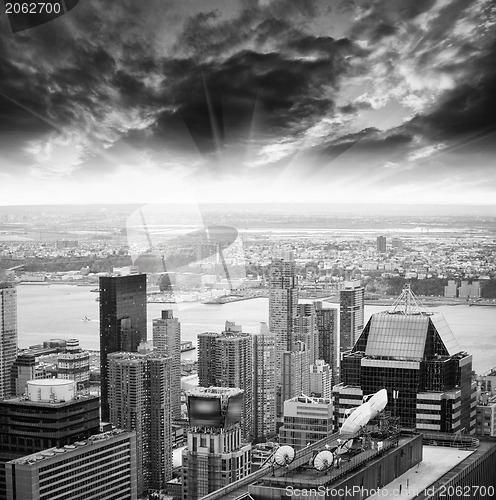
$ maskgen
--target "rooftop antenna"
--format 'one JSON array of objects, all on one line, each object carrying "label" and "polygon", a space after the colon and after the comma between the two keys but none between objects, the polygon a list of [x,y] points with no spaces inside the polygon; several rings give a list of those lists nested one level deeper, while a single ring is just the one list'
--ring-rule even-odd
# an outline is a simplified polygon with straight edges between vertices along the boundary
[{"label": "rooftop antenna", "polygon": [[426,314],[425,307],[411,289],[410,284],[406,284],[402,292],[392,305],[392,309],[388,312],[395,313],[400,313],[406,315],[420,314],[424,315]]}]

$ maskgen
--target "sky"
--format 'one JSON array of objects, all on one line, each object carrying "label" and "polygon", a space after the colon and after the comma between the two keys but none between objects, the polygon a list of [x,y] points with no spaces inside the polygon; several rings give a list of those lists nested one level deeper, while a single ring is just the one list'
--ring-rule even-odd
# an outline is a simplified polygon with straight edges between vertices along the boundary
[{"label": "sky", "polygon": [[168,203],[193,198],[200,203],[267,203],[496,204],[496,3],[490,0],[121,0],[116,2],[82,0],[70,12],[47,24],[12,34],[6,13],[0,13],[0,205],[72,203]]}]

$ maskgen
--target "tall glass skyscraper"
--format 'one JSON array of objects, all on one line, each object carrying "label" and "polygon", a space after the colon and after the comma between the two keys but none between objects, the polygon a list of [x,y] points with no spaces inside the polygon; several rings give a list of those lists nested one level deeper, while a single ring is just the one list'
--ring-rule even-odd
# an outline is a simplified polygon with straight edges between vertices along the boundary
[{"label": "tall glass skyscraper", "polygon": [[293,342],[304,342],[309,352],[309,360],[310,364],[314,364],[319,357],[319,332],[317,327],[317,323],[315,305],[310,303],[297,304],[296,317],[294,323],[293,338]]},{"label": "tall glass skyscraper", "polygon": [[140,342],[147,340],[146,279],[146,274],[133,274],[125,276],[119,276],[101,277],[99,282],[100,302],[100,356],[101,378],[101,419],[105,422],[109,420],[108,394],[108,374],[107,357],[110,353],[123,351],[128,352],[136,352]]},{"label": "tall glass skyscraper", "polygon": [[386,311],[373,314],[352,350],[343,355],[341,367],[341,383],[334,388],[335,406],[335,420],[337,424],[341,423],[352,400],[358,405],[362,402],[362,397],[386,388],[388,392],[388,410],[398,417],[402,427],[428,431],[473,433],[475,429],[475,418],[476,384],[471,381],[472,356],[460,348],[442,314],[417,311],[407,309]]},{"label": "tall glass skyscraper", "polygon": [[332,386],[338,382],[338,309],[334,308],[323,307],[322,301],[315,302],[317,327],[318,331],[318,359],[324,360],[331,368],[332,372],[331,381]]}]

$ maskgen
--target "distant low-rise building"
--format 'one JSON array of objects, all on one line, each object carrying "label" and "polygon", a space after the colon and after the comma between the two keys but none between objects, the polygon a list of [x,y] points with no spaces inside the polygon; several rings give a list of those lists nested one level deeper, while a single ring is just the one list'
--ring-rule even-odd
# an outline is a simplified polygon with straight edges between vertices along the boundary
[{"label": "distant low-rise building", "polygon": [[476,406],[476,434],[481,435],[496,437],[496,396],[490,397],[485,392],[481,397]]}]

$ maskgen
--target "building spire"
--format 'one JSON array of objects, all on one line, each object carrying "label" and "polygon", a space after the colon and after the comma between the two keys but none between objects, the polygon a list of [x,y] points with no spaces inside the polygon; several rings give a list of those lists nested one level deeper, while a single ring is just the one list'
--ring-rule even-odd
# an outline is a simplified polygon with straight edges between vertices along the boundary
[{"label": "building spire", "polygon": [[400,296],[396,299],[392,305],[392,309],[388,312],[395,313],[400,313],[406,315],[419,314],[424,315],[426,314],[425,307],[411,289],[410,284],[406,284]]}]

